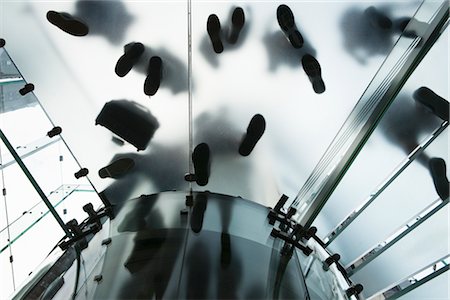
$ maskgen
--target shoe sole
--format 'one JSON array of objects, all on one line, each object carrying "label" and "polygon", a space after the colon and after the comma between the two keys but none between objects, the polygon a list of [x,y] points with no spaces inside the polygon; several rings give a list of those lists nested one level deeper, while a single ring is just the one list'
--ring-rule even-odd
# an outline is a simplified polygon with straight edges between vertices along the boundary
[{"label": "shoe sole", "polygon": [[208,17],[207,26],[207,31],[213,46],[214,51],[218,54],[223,52],[223,44],[221,40],[220,34],[221,28],[220,22],[217,16],[213,14]]},{"label": "shoe sole", "polygon": [[123,77],[129,73],[129,72],[142,55],[144,51],[144,47],[142,43],[134,43],[130,48],[125,50],[125,52],[119,59],[117,63],[115,68],[115,72],[119,77]]},{"label": "shoe sole", "polygon": [[426,87],[421,87],[414,92],[413,97],[415,100],[423,105],[427,108],[434,114],[440,118],[445,121],[449,121],[449,102],[435,93],[430,89]]},{"label": "shoe sole", "polygon": [[280,5],[277,9],[277,17],[278,23],[280,27],[291,44],[295,48],[302,48],[304,41],[302,36],[296,27],[295,22],[294,16],[291,9],[285,5]]},{"label": "shoe sole", "polygon": [[149,96],[151,96],[155,95],[159,88],[162,77],[162,61],[160,57],[156,56],[155,56],[150,59],[149,64],[148,71],[148,75],[145,81],[144,86],[144,93]]},{"label": "shoe sole", "polygon": [[241,31],[244,26],[245,22],[245,15],[243,10],[241,7],[237,7],[233,12],[231,22],[230,34],[228,40],[229,44],[234,44],[236,43]]},{"label": "shoe sole", "polygon": [[430,172],[432,176],[433,182],[437,193],[442,200],[444,200],[448,199],[449,195],[449,182],[446,175],[446,166],[445,161],[441,158],[432,158],[429,162]]},{"label": "shoe sole", "polygon": [[65,16],[61,13],[54,11],[48,11],[46,16],[48,21],[55,26],[59,28],[65,32],[74,36],[84,36],[89,33],[89,29],[87,25],[80,20],[74,18],[68,14]]},{"label": "shoe sole", "polygon": [[129,172],[135,165],[135,161],[129,158],[124,158],[115,161],[109,165],[101,169],[100,169],[98,173],[100,178],[112,178],[116,179],[119,178]]},{"label": "shoe sole", "polygon": [[262,136],[265,130],[266,124],[265,120],[263,116],[257,113],[251,120],[248,126],[247,131],[239,147],[239,154],[242,156],[248,156],[253,150],[259,140]]},{"label": "shoe sole", "polygon": [[320,94],[324,92],[325,90],[325,85],[321,76],[321,68],[319,63],[313,56],[306,54],[308,55],[303,56],[302,61],[302,65],[304,70],[313,86],[315,93]]},{"label": "shoe sole", "polygon": [[196,183],[201,186],[207,185],[209,179],[210,167],[210,152],[209,147],[206,143],[202,143],[197,145],[194,150],[192,156],[196,178]]}]

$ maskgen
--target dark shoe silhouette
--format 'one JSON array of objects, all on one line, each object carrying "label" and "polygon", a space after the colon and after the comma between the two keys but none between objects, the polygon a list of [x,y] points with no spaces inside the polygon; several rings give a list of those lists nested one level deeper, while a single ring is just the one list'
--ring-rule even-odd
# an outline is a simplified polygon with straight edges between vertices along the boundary
[{"label": "dark shoe silhouette", "polygon": [[422,104],[429,109],[433,113],[440,118],[445,121],[449,121],[449,102],[435,93],[430,89],[426,87],[421,87],[414,92],[413,97],[416,101]]},{"label": "dark shoe silhouette", "polygon": [[133,42],[124,46],[124,53],[118,60],[115,68],[115,72],[119,77],[123,77],[129,73],[129,72],[142,55],[145,49],[143,43]]},{"label": "dark shoe silhouette", "polygon": [[239,154],[243,156],[248,156],[253,150],[257,143],[264,133],[266,124],[263,116],[257,113],[251,120],[247,128],[247,132],[244,136],[242,141],[239,147]]},{"label": "dark shoe silhouette", "polygon": [[302,48],[304,41],[302,36],[295,25],[295,21],[294,16],[291,10],[288,6],[283,4],[277,8],[277,17],[278,23],[280,27],[291,44],[295,48]]},{"label": "dark shoe silhouette", "polygon": [[213,46],[214,51],[218,54],[223,52],[223,44],[221,40],[221,27],[220,22],[216,14],[212,14],[208,17],[207,24],[207,31]]},{"label": "dark shoe silhouette", "polygon": [[77,172],[74,175],[76,179],[79,179],[80,178],[88,175],[89,171],[87,168],[83,168],[81,169]]},{"label": "dark shoe silhouette", "polygon": [[61,134],[62,130],[62,128],[58,126],[54,127],[53,129],[48,132],[47,131],[47,136],[49,136],[51,138],[57,135]]},{"label": "dark shoe silhouette", "polygon": [[435,188],[437,193],[442,200],[446,200],[449,196],[449,182],[446,173],[446,165],[445,161],[441,158],[431,158],[429,162],[430,172],[432,176]]},{"label": "dark shoe silhouette", "polygon": [[321,68],[319,62],[312,56],[308,54],[307,54],[303,56],[302,61],[302,65],[304,70],[312,84],[314,89],[315,93],[320,94],[324,92],[325,90],[325,85],[322,79],[321,74]]},{"label": "dark shoe silhouette", "polygon": [[162,62],[161,58],[157,56],[154,56],[150,58],[149,62],[148,71],[148,75],[145,81],[144,86],[144,93],[149,96],[151,96],[155,95],[159,88],[162,77]]},{"label": "dark shoe silhouette", "polygon": [[232,16],[231,23],[229,31],[228,41],[231,45],[236,43],[240,33],[245,23],[245,15],[243,9],[240,7],[238,7],[234,9]]},{"label": "dark shoe silhouette", "polygon": [[89,30],[88,26],[80,19],[76,18],[71,15],[67,13],[63,12],[48,11],[46,16],[48,21],[65,32],[70,34],[74,36],[84,36],[88,34]]},{"label": "dark shoe silhouette", "polygon": [[19,90],[20,95],[24,96],[29,93],[33,91],[34,89],[34,85],[30,83],[26,83],[28,84],[25,84],[23,88]]},{"label": "dark shoe silhouette", "polygon": [[371,6],[365,10],[364,14],[367,18],[372,26],[377,29],[386,30],[390,30],[392,27],[392,21],[385,15],[372,6]]},{"label": "dark shoe silhouette", "polygon": [[197,185],[204,186],[208,183],[210,171],[210,151],[209,146],[205,143],[201,143],[195,147],[194,152],[193,150],[192,158],[194,166],[196,181]]},{"label": "dark shoe silhouette", "polygon": [[221,267],[225,268],[229,266],[231,262],[231,246],[230,235],[227,233],[222,232],[221,237],[221,255],[220,259]]},{"label": "dark shoe silhouette", "polygon": [[192,213],[190,222],[192,231],[196,233],[198,233],[201,231],[203,223],[204,215],[207,205],[207,196],[203,194],[198,194],[196,197]]},{"label": "dark shoe silhouette", "polygon": [[116,179],[121,177],[127,173],[134,167],[135,163],[133,159],[129,158],[124,158],[116,160],[107,166],[102,168],[98,172],[100,178],[112,178]]}]

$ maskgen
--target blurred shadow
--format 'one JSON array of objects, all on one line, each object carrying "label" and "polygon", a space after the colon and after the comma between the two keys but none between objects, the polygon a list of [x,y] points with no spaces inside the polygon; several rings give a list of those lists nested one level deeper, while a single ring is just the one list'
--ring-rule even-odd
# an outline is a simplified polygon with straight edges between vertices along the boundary
[{"label": "blurred shadow", "polygon": [[[217,299],[239,299],[239,293],[241,284],[242,272],[242,263],[238,255],[234,255],[232,260],[225,266],[222,264],[219,272],[217,296]],[[221,256],[224,252],[223,239],[224,233],[222,233],[222,245]],[[231,254],[231,241],[229,240],[230,247],[228,248]],[[227,233],[228,239],[231,238]],[[238,251],[233,253],[238,254]]]},{"label": "blurred shadow", "polygon": [[[423,138],[431,134],[431,132],[438,128],[443,121],[426,109],[425,106],[413,100],[411,92],[402,92],[391,105],[383,117],[379,125],[381,131],[390,143],[398,147],[408,156],[421,142]],[[428,170],[428,162],[430,158],[424,152],[415,159]]]},{"label": "blurred shadow", "polygon": [[186,294],[186,299],[206,299],[210,298],[208,295],[208,290],[210,279],[213,275],[211,274],[210,255],[208,250],[209,246],[201,241],[200,239],[195,239],[194,243],[190,248],[187,254],[186,261],[186,273],[188,277],[187,279]]},{"label": "blurred shadow", "polygon": [[[116,180],[102,192],[106,197],[115,207],[116,211],[120,210],[123,203],[136,193],[136,190],[140,185],[149,183],[154,185],[153,190],[157,192],[172,190],[181,190],[185,189],[184,172],[187,168],[185,159],[186,151],[181,147],[168,147],[158,144],[152,144],[152,147],[143,154],[138,154],[134,152],[130,153],[117,154],[112,159],[112,161],[122,158],[130,158],[134,160],[135,164],[134,168],[129,171],[126,175]],[[149,192],[153,189],[149,188]]]},{"label": "blurred shadow", "polygon": [[[398,36],[406,29],[404,36],[412,38],[416,37],[418,33],[413,30],[408,30],[407,25],[412,19],[408,17],[396,18],[392,16],[393,5],[383,5],[378,7],[371,6],[364,9],[364,10],[357,7],[353,7],[348,10],[342,15],[340,25],[344,39],[344,47],[360,64],[366,64],[369,58],[373,56],[385,56],[391,51]],[[416,21],[415,23],[421,23]]]},{"label": "blurred shadow", "polygon": [[117,45],[121,43],[127,34],[128,27],[133,22],[133,17],[127,12],[126,5],[124,5],[122,1],[98,1],[85,0],[81,1],[77,1],[75,5],[75,16],[80,18],[88,24],[89,28],[89,34],[104,36],[111,44]]},{"label": "blurred shadow", "polygon": [[242,138],[243,132],[236,129],[236,128],[228,118],[228,112],[226,108],[221,108],[215,113],[202,113],[194,120],[194,128],[195,140],[207,143],[211,150],[212,156],[219,155],[238,155],[238,149]]},{"label": "blurred shadow", "polygon": [[266,35],[262,38],[265,45],[269,59],[268,58],[269,64],[269,71],[274,72],[281,66],[284,65],[293,68],[297,68],[301,67],[301,59],[305,54],[309,54],[316,57],[316,51],[309,41],[306,35],[301,31],[304,41],[302,48],[298,49],[294,48],[286,38],[281,29],[276,31],[272,32],[267,31]]}]

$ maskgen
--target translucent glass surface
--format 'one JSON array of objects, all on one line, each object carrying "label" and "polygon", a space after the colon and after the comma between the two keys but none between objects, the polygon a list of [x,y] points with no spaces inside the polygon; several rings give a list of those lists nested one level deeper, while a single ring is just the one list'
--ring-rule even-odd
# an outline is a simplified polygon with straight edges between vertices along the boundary
[{"label": "translucent glass surface", "polygon": [[[427,87],[445,99],[449,100],[448,87],[449,78],[448,69],[448,31],[447,29],[411,76],[380,122],[378,126],[334,192],[325,205],[315,222],[319,235],[323,237],[329,233],[353,211],[357,206],[362,204],[376,189],[412,151],[418,145],[444,121],[425,109],[415,102],[413,96],[414,91],[423,86]],[[427,168],[427,155],[421,155],[416,159],[423,168]],[[444,149],[449,148],[446,144],[442,143]]]},{"label": "translucent glass surface", "polygon": [[[35,84],[35,93],[55,123],[63,128],[64,136],[78,160],[90,170],[91,179],[99,191],[111,184],[112,180],[101,180],[96,172],[109,163],[115,154],[125,153],[139,161],[140,166],[122,184],[121,188],[131,196],[154,192],[169,189],[187,189],[183,176],[188,170],[188,114],[186,62],[187,52],[186,4],[182,2],[121,2],[117,1],[79,2],[6,2],[1,5],[4,15],[2,36],[9,41],[6,47],[27,81]],[[120,146],[111,141],[112,133],[104,127],[94,125],[97,116],[105,103],[116,99],[128,99],[146,106],[157,119],[160,125],[146,151],[136,155],[136,149],[130,145]],[[87,38],[77,38],[64,33],[46,20],[46,13],[50,10],[69,12],[89,21],[91,30]],[[123,53],[124,45],[134,41],[141,42],[146,46],[145,56],[125,78],[120,78],[113,72],[117,61]],[[149,99],[143,92],[149,56],[160,55],[164,62],[164,80],[157,94]],[[25,48],[30,41],[37,56],[33,58]],[[172,182],[162,182],[155,176],[170,177]],[[17,20],[21,20],[21,26],[15,26]]]},{"label": "translucent glass surface", "polygon": [[[407,169],[400,174],[392,184],[388,186],[384,192],[365,210],[361,214],[358,218],[343,231],[329,247],[334,252],[341,253],[343,265],[347,265],[360,255],[388,237],[406,222],[424,208],[435,200],[439,198],[434,187],[430,172],[421,165],[419,161],[414,161]],[[448,163],[448,129],[435,140],[435,142],[423,153],[428,157],[443,157]],[[442,222],[440,227],[447,228],[447,222]],[[354,244],[355,239],[359,242]],[[383,216],[381,220],[379,216]]]},{"label": "translucent glass surface", "polygon": [[[244,10],[246,18],[244,29],[236,44],[232,45],[225,41],[225,33],[230,23],[230,15],[234,7],[232,3],[192,1],[192,86],[193,146],[206,141],[212,150],[211,177],[207,189],[240,196],[272,206],[282,192],[293,197],[314,167],[399,36],[395,31],[378,37],[376,44],[370,41],[359,31],[365,8],[375,5],[395,20],[414,15],[419,2],[380,4],[374,2],[293,2],[289,3],[306,44],[301,50],[293,50],[277,25],[276,12],[279,2],[252,2],[238,3]],[[128,178],[119,189],[128,191],[127,197],[137,196],[144,190],[148,193],[170,189],[187,189],[182,177],[188,170],[188,104],[187,81],[188,58],[187,4],[181,1],[167,2],[148,1],[140,2],[96,2],[103,9],[86,14],[80,2],[47,2],[5,2],[2,7],[4,11],[3,32],[9,51],[26,79],[36,85],[36,94],[54,121],[65,129],[65,138],[78,159],[91,170],[91,179],[100,191],[112,182],[96,177],[96,171],[108,163],[114,154],[135,152],[131,147],[120,147],[111,142],[111,135],[105,128],[93,127],[94,120],[105,102],[114,99],[129,99],[145,105],[161,124],[145,154],[129,154],[148,166]],[[114,66],[123,52],[123,45],[138,40],[148,47],[146,54],[161,56],[167,67],[159,92],[149,100],[142,92],[147,55],[124,79],[114,75]],[[49,23],[45,18],[47,10],[64,11],[86,20],[92,31],[84,38],[70,36]],[[238,156],[237,147],[252,116],[258,112],[266,118],[267,130],[252,154],[246,158]],[[315,94],[301,66],[301,58],[307,53],[314,55],[321,64],[326,90],[323,94]],[[206,31],[206,21],[213,12],[220,18],[224,34],[225,51],[218,55],[213,52]],[[39,56],[39,62],[25,50],[30,42]],[[21,20],[22,26],[14,26],[15,20]],[[161,184],[155,177],[166,178]]]},{"label": "translucent glass surface", "polygon": [[[448,223],[450,210],[447,206],[438,212],[431,218],[418,227],[407,236],[402,239],[350,278],[356,282],[363,282],[364,286],[364,295],[367,297],[388,286],[405,278],[426,266],[431,262],[436,261],[448,254],[448,239],[450,232],[449,228],[441,225]],[[381,272],[384,276],[373,276]],[[408,256],[404,255],[407,250]]]},{"label": "translucent glass surface", "polygon": [[404,300],[427,299],[447,299],[449,295],[449,291],[450,273],[447,271],[430,281],[415,289],[401,297],[398,299]]}]

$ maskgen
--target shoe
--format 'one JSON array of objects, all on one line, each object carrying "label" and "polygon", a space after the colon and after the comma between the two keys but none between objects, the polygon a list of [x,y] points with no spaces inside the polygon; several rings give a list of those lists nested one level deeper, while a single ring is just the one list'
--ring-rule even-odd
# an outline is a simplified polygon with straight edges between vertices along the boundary
[{"label": "shoe", "polygon": [[149,62],[148,71],[148,75],[146,78],[144,85],[144,93],[149,96],[151,96],[155,95],[159,88],[162,77],[162,62],[161,58],[157,56],[154,56],[150,58]]},{"label": "shoe", "polygon": [[198,194],[195,200],[195,204],[194,204],[190,222],[191,228],[193,232],[198,233],[201,231],[203,223],[204,215],[207,205],[207,196],[203,194]]},{"label": "shoe", "polygon": [[295,48],[302,48],[304,41],[302,36],[298,30],[295,24],[294,16],[291,10],[288,6],[283,4],[277,8],[277,17],[278,23],[280,27],[291,44]]},{"label": "shoe", "polygon": [[259,140],[262,136],[265,130],[266,125],[264,117],[260,114],[256,114],[251,120],[247,128],[247,132],[244,136],[242,141],[239,147],[239,154],[243,156],[248,156],[253,150]]},{"label": "shoe", "polygon": [[446,173],[446,164],[443,158],[431,158],[429,162],[429,166],[435,188],[437,193],[442,200],[448,199],[449,195],[449,182]]},{"label": "shoe", "polygon": [[232,15],[231,24],[229,31],[228,41],[231,45],[236,43],[240,33],[245,23],[245,17],[243,9],[240,7],[236,7],[238,8],[235,8]]},{"label": "shoe", "polygon": [[70,34],[74,36],[84,36],[88,34],[89,30],[88,26],[80,19],[74,17],[67,13],[63,12],[48,11],[46,16],[48,21],[65,32]]},{"label": "shoe", "polygon": [[20,95],[24,96],[29,93],[33,91],[34,89],[34,85],[30,83],[26,83],[28,84],[25,84],[23,88],[19,90]]},{"label": "shoe", "polygon": [[449,121],[449,102],[435,93],[430,89],[426,87],[421,87],[414,92],[413,97],[416,101],[422,104],[426,107],[433,113],[440,118],[445,121]]},{"label": "shoe", "polygon": [[324,92],[325,90],[325,85],[322,79],[321,74],[321,68],[319,62],[312,56],[308,54],[307,54],[303,56],[302,61],[302,65],[304,70],[312,84],[314,89],[315,93],[320,94]]},{"label": "shoe", "polygon": [[365,10],[364,14],[367,18],[372,26],[375,28],[383,30],[390,30],[392,27],[392,21],[385,15],[372,6],[371,6]]},{"label": "shoe", "polygon": [[137,42],[133,42],[124,46],[124,53],[118,60],[115,68],[115,72],[119,77],[123,77],[129,73],[129,72],[139,59],[143,53],[145,49],[144,44]]},{"label": "shoe", "polygon": [[201,186],[205,186],[208,182],[210,173],[210,151],[209,147],[206,143],[202,143],[197,145],[194,150],[192,156],[194,167],[195,173],[196,183]]},{"label": "shoe", "polygon": [[88,175],[89,171],[87,168],[83,168],[78,171],[79,172],[74,173],[75,178],[78,179],[80,178]]},{"label": "shoe", "polygon": [[135,163],[133,159],[129,158],[124,158],[116,160],[107,166],[100,169],[98,172],[100,178],[111,178],[116,179],[121,177],[130,171],[135,165]]},{"label": "shoe", "polygon": [[57,135],[61,134],[62,130],[62,128],[58,126],[54,127],[53,129],[48,132],[47,131],[47,136],[49,136],[51,138]]},{"label": "shoe", "polygon": [[216,14],[212,14],[208,17],[207,24],[207,31],[213,46],[214,51],[218,54],[223,52],[223,45],[221,39],[221,27],[220,22]]}]

